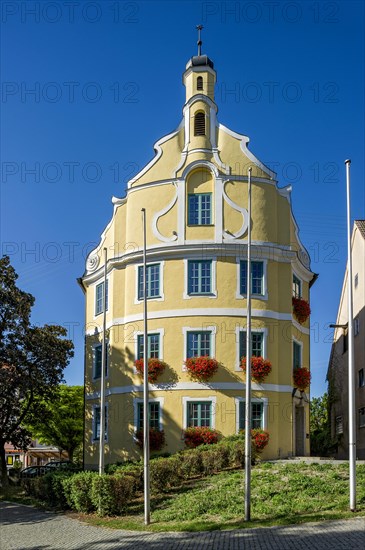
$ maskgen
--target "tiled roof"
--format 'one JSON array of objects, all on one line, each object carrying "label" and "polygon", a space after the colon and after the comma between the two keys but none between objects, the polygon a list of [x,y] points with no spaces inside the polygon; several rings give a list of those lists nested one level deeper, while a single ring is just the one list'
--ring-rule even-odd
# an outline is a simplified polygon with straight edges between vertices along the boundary
[{"label": "tiled roof", "polygon": [[359,230],[361,234],[364,238],[365,240],[365,220],[355,220],[355,223]]}]

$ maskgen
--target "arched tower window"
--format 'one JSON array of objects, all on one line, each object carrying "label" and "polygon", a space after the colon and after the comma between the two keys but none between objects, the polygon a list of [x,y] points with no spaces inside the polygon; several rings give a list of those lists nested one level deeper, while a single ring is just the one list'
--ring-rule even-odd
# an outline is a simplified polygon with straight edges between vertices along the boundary
[{"label": "arched tower window", "polygon": [[203,90],[203,77],[199,76],[197,78],[197,90]]},{"label": "arched tower window", "polygon": [[198,112],[195,114],[194,121],[194,135],[197,136],[204,136],[205,134],[205,113],[203,112]]}]

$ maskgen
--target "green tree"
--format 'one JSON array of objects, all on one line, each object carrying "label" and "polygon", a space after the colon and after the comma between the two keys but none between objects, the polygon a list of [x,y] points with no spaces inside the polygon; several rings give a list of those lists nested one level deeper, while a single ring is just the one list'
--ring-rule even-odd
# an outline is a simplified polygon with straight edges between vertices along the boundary
[{"label": "green tree", "polygon": [[24,427],[28,418],[37,414],[38,401],[36,397],[41,396],[44,401],[51,401],[59,385],[63,380],[63,372],[73,354],[73,343],[66,339],[66,329],[58,325],[33,326],[30,321],[31,309],[34,303],[33,296],[20,290],[16,285],[17,275],[10,263],[9,257],[5,256],[0,259],[0,460],[2,485],[6,486],[8,482],[5,455],[5,443],[9,442],[19,449],[26,450],[31,441],[30,432]]},{"label": "green tree", "polygon": [[82,386],[65,386],[61,385],[55,392],[52,400],[45,401],[39,397],[37,400],[37,414],[32,416],[28,422],[28,428],[33,435],[43,443],[56,446],[61,451],[66,450],[71,461],[73,460],[75,450],[82,444],[83,436],[84,391]]},{"label": "green tree", "polygon": [[311,446],[311,455],[326,455],[330,452],[333,445],[331,441],[329,421],[328,398],[328,394],[324,393],[321,397],[312,398],[310,405],[310,424]]}]

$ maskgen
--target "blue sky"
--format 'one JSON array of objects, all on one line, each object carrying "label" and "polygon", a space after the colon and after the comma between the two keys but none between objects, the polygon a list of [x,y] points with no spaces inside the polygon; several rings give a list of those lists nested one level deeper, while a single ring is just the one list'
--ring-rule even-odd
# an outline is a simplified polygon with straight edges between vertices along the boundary
[{"label": "blue sky", "polygon": [[81,0],[77,2],[2,2],[1,115],[1,231],[2,253],[8,253],[19,275],[19,286],[36,297],[32,318],[35,323],[57,323],[66,326],[75,344],[75,357],[65,373],[68,384],[83,382],[83,345],[84,299],[75,279],[83,274],[85,255],[95,246],[112,213],[111,196],[124,196],[126,181],[153,157],[153,142],[178,127],[185,95],[181,77],[188,59],[196,53],[196,24],[203,23],[203,51],[213,59],[218,76],[216,94],[219,122],[250,137],[250,150],[278,173],[279,186],[292,184],[293,211],[300,227],[301,238],[312,257],[312,270],[320,275],[312,291],[311,349],[313,397],[326,391],[325,380],[332,334],[328,324],[335,322],[346,260],[345,159],[351,158],[352,218],[365,218],[364,179],[364,5],[362,1],[330,2],[130,2]]}]

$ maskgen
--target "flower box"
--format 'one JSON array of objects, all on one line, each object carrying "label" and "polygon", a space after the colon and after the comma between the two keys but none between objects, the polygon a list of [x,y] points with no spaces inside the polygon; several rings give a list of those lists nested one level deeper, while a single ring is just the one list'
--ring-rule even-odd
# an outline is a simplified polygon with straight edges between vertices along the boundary
[{"label": "flower box", "polygon": [[251,436],[257,451],[260,452],[266,447],[269,442],[269,433],[266,431],[259,428],[255,429],[251,429]]},{"label": "flower box", "polygon": [[219,365],[218,361],[216,359],[205,356],[198,357],[194,357],[186,359],[185,363],[187,371],[188,371],[192,379],[200,381],[208,381],[217,372]]},{"label": "flower box", "polygon": [[[271,362],[267,360],[260,356],[261,357],[251,356],[251,378],[258,382],[262,382],[270,373],[272,369]],[[240,366],[243,371],[246,372],[246,357],[242,357],[241,360]]]},{"label": "flower box", "polygon": [[311,374],[308,368],[304,367],[298,367],[300,368],[295,368],[293,372],[293,376],[294,386],[301,391],[304,391],[310,384],[311,378]]},{"label": "flower box", "polygon": [[[150,358],[148,361],[148,381],[153,384],[157,379],[163,372],[167,365],[162,361],[158,359],[154,358]],[[135,361],[135,366],[138,373],[142,378],[144,375],[144,363],[143,359],[139,359]]]},{"label": "flower box", "polygon": [[220,434],[219,432],[208,427],[189,427],[184,432],[184,441],[186,446],[190,448],[194,448],[200,445],[207,444],[214,444],[218,442]]},{"label": "flower box", "polygon": [[309,316],[311,312],[309,304],[307,301],[301,298],[292,297],[292,299],[293,311],[294,315],[300,324],[301,324],[305,323]]},{"label": "flower box", "polygon": [[[150,451],[160,451],[165,444],[165,435],[163,430],[158,430],[150,427],[149,434],[149,443]],[[140,449],[143,449],[144,440],[143,435],[143,429],[136,431],[136,443]]]}]

